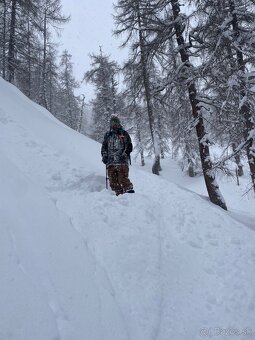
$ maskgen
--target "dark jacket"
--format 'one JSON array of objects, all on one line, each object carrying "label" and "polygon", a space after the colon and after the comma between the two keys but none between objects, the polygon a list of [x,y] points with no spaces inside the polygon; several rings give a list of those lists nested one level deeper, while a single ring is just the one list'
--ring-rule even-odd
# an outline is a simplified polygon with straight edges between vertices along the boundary
[{"label": "dark jacket", "polygon": [[131,139],[128,133],[121,128],[117,130],[112,129],[105,134],[103,144],[102,142],[101,154],[103,158],[102,161],[107,165],[113,165],[128,164],[131,151],[132,153],[133,148],[132,144]]}]

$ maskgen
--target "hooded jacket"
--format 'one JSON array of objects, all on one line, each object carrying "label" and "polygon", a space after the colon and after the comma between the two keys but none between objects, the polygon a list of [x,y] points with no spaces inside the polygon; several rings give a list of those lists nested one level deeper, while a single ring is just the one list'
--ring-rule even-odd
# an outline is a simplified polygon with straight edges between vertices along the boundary
[{"label": "hooded jacket", "polygon": [[133,148],[132,144],[131,139],[127,131],[125,131],[121,126],[117,130],[111,129],[105,134],[104,139],[102,144],[101,153],[102,156],[105,161],[106,165],[117,165],[126,164],[128,165],[130,153],[132,152]]}]

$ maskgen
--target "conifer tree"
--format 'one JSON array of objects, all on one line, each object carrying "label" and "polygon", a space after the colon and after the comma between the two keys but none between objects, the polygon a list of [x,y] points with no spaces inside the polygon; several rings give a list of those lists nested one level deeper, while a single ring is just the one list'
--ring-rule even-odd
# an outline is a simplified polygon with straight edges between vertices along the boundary
[{"label": "conifer tree", "polygon": [[218,103],[218,111],[220,115],[220,122],[228,126],[230,143],[233,147],[239,172],[241,174],[242,170],[237,152],[245,147],[248,161],[253,188],[255,189],[255,140],[254,107],[255,103],[254,98],[254,85],[255,74],[252,70],[255,64],[254,37],[255,3],[251,0],[241,0],[237,2],[233,0],[216,1],[213,5],[210,1],[203,1],[198,0],[193,1],[196,6],[199,23],[194,30],[194,39],[199,42],[196,47],[197,51],[205,56],[202,66],[203,75],[208,81],[208,88],[214,95],[214,103]]},{"label": "conifer tree", "polygon": [[7,67],[7,60],[6,62],[7,56],[7,45],[8,37],[7,39],[8,29],[8,13],[9,1],[5,0],[3,0],[1,4],[0,5],[0,73],[4,79],[6,79]]},{"label": "conifer tree", "polygon": [[141,71],[141,76],[143,87],[144,100],[147,112],[152,144],[154,150],[155,158],[152,170],[153,173],[159,175],[160,167],[160,144],[158,140],[156,117],[153,107],[152,89],[151,70],[152,66],[147,47],[150,37],[151,32],[149,27],[156,14],[154,8],[158,9],[160,2],[152,0],[151,1],[143,0],[119,0],[115,7],[116,12],[115,19],[117,28],[114,33],[118,36],[125,33],[127,37],[122,46],[126,46],[130,44],[131,50],[134,51],[133,56],[133,61],[137,63],[138,61]]},{"label": "conifer tree", "polygon": [[109,125],[110,117],[113,114],[117,114],[121,116],[121,107],[120,98],[118,94],[116,77],[118,72],[119,72],[119,68],[116,62],[110,60],[110,57],[104,54],[100,47],[100,52],[98,55],[94,54],[91,55],[91,70],[86,72],[84,79],[88,82],[92,83],[95,87],[95,99],[91,102],[93,107],[94,115],[93,119],[94,121],[94,129],[93,138],[98,141],[102,141],[105,132],[105,128]]},{"label": "conifer tree", "polygon": [[173,25],[181,59],[182,63],[182,72],[183,80],[186,82],[193,116],[196,121],[195,125],[196,129],[199,146],[200,155],[203,173],[208,193],[210,199],[214,204],[218,205],[227,211],[226,205],[219,191],[218,185],[216,182],[215,175],[212,168],[213,167],[210,155],[208,140],[206,133],[203,116],[203,104],[201,103],[197,94],[197,90],[193,74],[194,70],[192,63],[191,65],[189,54],[187,49],[187,45],[183,37],[183,27],[184,25],[183,18],[180,14],[180,6],[178,0],[171,0],[172,11],[174,20]]},{"label": "conifer tree", "polygon": [[141,159],[141,166],[145,166],[145,159],[144,152],[146,148],[150,154],[151,150],[151,146],[148,142],[149,138],[149,130],[147,126],[147,119],[146,108],[142,104],[142,100],[141,89],[142,87],[140,74],[138,65],[137,65],[132,62],[131,63],[127,62],[123,70],[124,76],[125,91],[124,92],[125,110],[128,122],[132,123],[132,132],[134,136],[136,148]]},{"label": "conifer tree", "polygon": [[[210,155],[209,146],[209,140],[204,122],[205,108],[203,100],[198,92],[196,69],[191,62],[191,56],[192,54],[190,40],[185,42],[184,33],[187,22],[187,16],[180,11],[180,5],[178,0],[162,0],[160,3],[165,9],[161,15],[153,22],[150,28],[155,33],[155,37],[151,42],[150,46],[154,48],[156,52],[160,50],[161,46],[165,47],[169,40],[173,37],[175,37],[178,49],[176,50],[179,55],[181,63],[174,75],[177,77],[179,83],[183,84],[186,88],[190,104],[191,111],[193,119],[193,125],[196,131],[202,168],[206,186],[210,200],[224,209],[227,209],[226,205],[223,198],[220,193],[218,185],[215,179],[215,174],[213,170],[213,166]],[[166,85],[165,83],[159,90],[163,90]],[[173,75],[171,73],[168,76],[169,80]],[[157,9],[159,5],[155,4],[155,8]]]},{"label": "conifer tree", "polygon": [[43,50],[42,71],[42,75],[41,94],[40,92],[41,98],[41,102],[44,107],[47,108],[49,107],[47,95],[47,74],[49,71],[49,66],[47,62],[47,58],[49,49],[50,27],[54,26],[54,28],[57,28],[59,24],[60,26],[65,23],[69,21],[69,17],[65,17],[61,12],[62,8],[60,0],[41,0],[42,2],[40,6],[40,9],[42,21],[41,26],[42,26],[43,44]]},{"label": "conifer tree", "polygon": [[73,68],[71,58],[73,57],[69,54],[67,50],[64,50],[62,54],[60,63],[59,68],[60,72],[59,73],[59,87],[58,100],[57,117],[63,122],[67,125],[77,131],[79,120],[80,110],[78,98],[75,96],[74,91],[79,86],[73,75]]}]

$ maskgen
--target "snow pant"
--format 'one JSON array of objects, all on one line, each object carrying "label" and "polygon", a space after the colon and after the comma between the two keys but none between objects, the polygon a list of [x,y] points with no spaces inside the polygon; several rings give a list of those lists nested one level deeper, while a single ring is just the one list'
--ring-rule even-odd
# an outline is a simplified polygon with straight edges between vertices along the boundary
[{"label": "snow pant", "polygon": [[129,173],[129,168],[127,164],[122,164],[120,165],[109,165],[108,168],[108,173],[109,181],[111,189],[117,193],[117,194],[125,192],[134,188],[128,177]]}]

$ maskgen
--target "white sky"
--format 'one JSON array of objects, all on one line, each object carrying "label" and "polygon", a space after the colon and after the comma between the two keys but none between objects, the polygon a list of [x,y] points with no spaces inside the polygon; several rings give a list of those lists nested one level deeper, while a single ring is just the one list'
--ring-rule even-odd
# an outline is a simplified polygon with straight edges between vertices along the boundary
[{"label": "white sky", "polygon": [[[117,47],[121,44],[121,40],[114,37],[112,33],[114,29],[114,21],[112,16],[114,12],[113,7],[113,0],[62,0],[62,11],[64,15],[71,15],[71,19],[69,23],[65,24],[63,28],[60,40],[60,52],[66,48],[72,56],[75,77],[78,81],[82,80],[84,73],[90,69],[90,62],[89,53],[99,53],[99,46],[103,46],[103,52],[111,56],[111,59],[115,60],[120,63],[127,57],[127,51]],[[85,93],[87,103],[93,96],[93,87],[83,82],[82,88],[78,90],[78,94]]]}]

